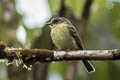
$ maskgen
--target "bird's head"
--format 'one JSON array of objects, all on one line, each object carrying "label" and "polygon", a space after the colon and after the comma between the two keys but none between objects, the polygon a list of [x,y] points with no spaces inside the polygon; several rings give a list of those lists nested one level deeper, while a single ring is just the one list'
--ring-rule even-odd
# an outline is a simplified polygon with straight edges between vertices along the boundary
[{"label": "bird's head", "polygon": [[70,23],[69,20],[63,17],[56,17],[54,18],[49,22],[46,24],[52,27],[54,27],[54,26],[63,24]]}]

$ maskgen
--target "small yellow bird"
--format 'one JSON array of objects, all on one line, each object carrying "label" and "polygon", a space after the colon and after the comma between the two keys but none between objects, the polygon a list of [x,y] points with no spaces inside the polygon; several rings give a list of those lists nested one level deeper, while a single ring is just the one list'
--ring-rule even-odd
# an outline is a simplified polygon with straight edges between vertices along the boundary
[{"label": "small yellow bird", "polygon": [[[49,23],[47,23],[51,28],[51,37],[53,42],[58,49],[59,50],[83,50],[82,43],[81,45],[81,40],[80,38],[77,30],[72,24],[69,20],[63,17],[57,17],[53,18]],[[95,72],[95,70],[93,66],[86,60],[82,60],[88,72],[91,73]]]}]

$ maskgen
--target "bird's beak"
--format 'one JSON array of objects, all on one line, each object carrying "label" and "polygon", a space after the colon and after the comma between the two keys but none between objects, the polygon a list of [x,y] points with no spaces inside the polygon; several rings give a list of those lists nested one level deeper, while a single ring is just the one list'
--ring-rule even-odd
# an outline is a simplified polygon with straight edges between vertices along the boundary
[{"label": "bird's beak", "polygon": [[46,23],[46,24],[51,26],[52,24],[52,22],[50,22]]},{"label": "bird's beak", "polygon": [[49,23],[45,23],[51,28],[53,28],[53,26],[52,22],[47,22]]}]

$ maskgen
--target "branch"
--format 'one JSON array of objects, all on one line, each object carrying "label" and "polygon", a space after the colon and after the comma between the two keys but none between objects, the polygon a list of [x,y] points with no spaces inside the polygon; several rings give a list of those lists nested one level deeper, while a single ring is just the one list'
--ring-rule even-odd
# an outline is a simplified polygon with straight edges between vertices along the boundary
[{"label": "branch", "polygon": [[88,19],[90,15],[90,9],[92,5],[93,0],[86,0],[85,4],[82,15],[82,19],[85,20],[83,19],[87,20],[88,20]]},{"label": "branch", "polygon": [[59,13],[59,16],[64,16],[66,11],[66,7],[64,3],[65,1],[66,0],[61,0],[61,4],[60,2],[61,6],[60,9],[58,13]]},{"label": "branch", "polygon": [[59,61],[66,61],[81,60],[120,60],[120,49],[106,50],[87,50],[71,51],[55,51],[43,49],[27,49],[15,48],[11,48],[7,47],[3,44],[0,44],[0,59],[8,59],[9,61],[13,61],[15,59],[21,59],[24,63],[28,63],[43,62]]}]

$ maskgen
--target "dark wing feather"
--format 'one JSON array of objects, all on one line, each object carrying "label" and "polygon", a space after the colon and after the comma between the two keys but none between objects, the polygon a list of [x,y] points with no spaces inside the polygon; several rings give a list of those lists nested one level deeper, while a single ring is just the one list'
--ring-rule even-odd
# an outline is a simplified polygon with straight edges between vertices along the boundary
[{"label": "dark wing feather", "polygon": [[72,25],[69,25],[68,28],[71,35],[75,40],[75,41],[77,45],[80,50],[83,50],[82,42],[80,37],[79,36],[77,29]]},{"label": "dark wing feather", "polygon": [[[81,38],[80,38],[77,30],[73,25],[69,25],[71,26],[68,26],[68,28],[70,32],[70,33],[75,40],[76,43],[79,48],[79,49],[83,50],[83,47],[81,42]],[[95,70],[93,66],[92,67],[92,63],[91,65],[87,60],[82,60],[88,72],[91,73],[95,72]]]}]

